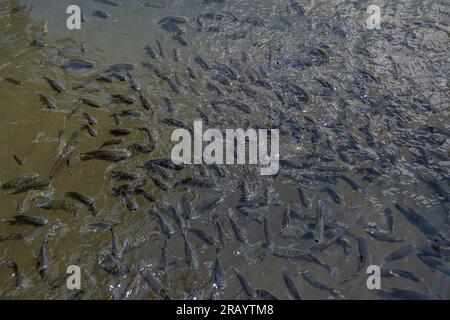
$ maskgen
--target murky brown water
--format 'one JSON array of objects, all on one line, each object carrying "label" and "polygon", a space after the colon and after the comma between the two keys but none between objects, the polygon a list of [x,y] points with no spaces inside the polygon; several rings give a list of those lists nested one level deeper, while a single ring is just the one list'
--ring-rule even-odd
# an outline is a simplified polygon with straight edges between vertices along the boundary
[{"label": "murky brown water", "polygon": [[[375,299],[384,296],[367,289],[365,269],[370,264],[378,265],[392,251],[413,243],[417,248],[404,258],[388,264],[390,269],[409,271],[408,277],[382,277],[382,289],[397,288],[428,294],[434,298],[449,298],[448,230],[449,150],[449,5],[444,1],[397,1],[388,3],[363,1],[299,1],[307,14],[296,11],[289,1],[230,1],[206,4],[201,1],[151,1],[166,8],[143,6],[139,1],[123,1],[121,6],[112,6],[92,1],[78,1],[87,19],[80,30],[68,31],[65,10],[73,1],[0,1],[0,76],[22,80],[22,85],[0,80],[1,184],[24,173],[37,172],[45,180],[51,171],[62,121],[66,117],[65,139],[87,123],[78,107],[97,119],[97,138],[81,129],[70,169],[62,168],[46,189],[47,199],[62,199],[65,191],[78,191],[95,199],[99,212],[96,217],[82,204],[78,210],[79,217],[61,210],[45,210],[31,203],[26,215],[46,217],[50,222],[40,227],[0,223],[0,235],[20,233],[25,239],[0,241],[0,297],[4,299],[72,299],[75,293],[65,288],[66,267],[77,264],[82,270],[83,299],[160,299],[143,275],[151,272],[171,298],[246,298],[231,266],[236,267],[255,288],[262,288],[285,300],[290,297],[282,277],[282,268],[289,270],[303,299],[329,299],[330,293],[313,288],[299,273],[299,268],[307,268],[315,278],[350,299]],[[160,190],[149,177],[157,174],[141,167],[149,159],[170,158],[172,128],[159,120],[170,117],[189,124],[200,118],[199,109],[207,116],[209,128],[280,128],[280,158],[296,163],[296,168],[283,161],[278,176],[261,178],[257,169],[249,165],[250,174],[244,177],[241,166],[223,166],[228,173],[223,177],[210,167],[189,166],[179,171],[163,170],[169,190]],[[315,256],[338,271],[332,277],[324,268],[313,263],[278,257],[262,244],[265,240],[262,222],[247,218],[235,207],[242,205],[240,187],[245,180],[253,188],[254,198],[265,197],[268,186],[274,201],[251,208],[260,217],[266,216],[277,246],[308,251],[314,244],[312,239],[294,240],[281,237],[283,215],[288,204],[292,211],[292,227],[312,226],[320,199],[325,205],[325,225],[332,230],[346,229],[342,238],[351,246],[348,256],[337,242]],[[191,270],[185,261],[185,243],[177,223],[163,209],[162,213],[176,229],[166,246],[166,270],[161,270],[161,253],[167,238],[149,209],[176,207],[181,214],[184,194],[197,197],[193,204],[202,217],[189,221],[189,226],[217,236],[213,218],[218,216],[228,238],[209,246],[189,231],[188,238],[198,255],[199,267]],[[119,127],[135,128],[119,148],[149,141],[146,132],[138,129],[148,124],[156,141],[156,149],[114,164],[98,160],[81,161],[79,154],[93,150],[112,137],[108,131]],[[142,188],[156,198],[151,202],[139,195],[131,195],[140,208],[134,213],[128,210],[123,196],[117,196],[112,189],[126,183],[107,179],[112,171],[135,172],[148,183]],[[141,91],[155,108],[154,114],[144,109],[129,81],[98,82],[94,79],[112,64],[131,63],[137,67],[129,73],[141,84]],[[111,250],[111,232],[103,229],[93,230],[89,224],[106,221],[119,223],[113,228],[120,247],[126,241],[133,247],[116,260],[129,271],[119,275],[108,273],[102,260]],[[431,250],[427,236],[394,206],[410,207],[439,230],[440,247]],[[188,46],[181,46],[157,21],[168,16],[186,16],[189,22],[181,24]],[[14,216],[27,193],[8,195],[6,190],[0,194],[0,219]],[[63,223],[48,239],[49,265],[44,282],[36,266],[43,240],[53,222]],[[239,78],[220,83],[217,69],[205,71],[194,61],[197,54],[210,64],[218,62],[228,65]],[[366,29],[367,5],[380,4],[382,20],[381,30]],[[358,236],[367,240],[368,254],[364,269],[354,280],[340,284],[358,270]],[[214,267],[217,247],[222,251],[220,259],[227,279],[226,287],[214,290]],[[249,245],[238,242],[226,214],[230,211],[248,235]],[[91,61],[95,67],[81,70],[62,70],[61,63],[76,58]],[[143,116],[116,124],[111,114],[127,109],[140,111]],[[380,241],[370,236],[363,227],[369,222],[396,242]],[[233,97],[251,107],[250,113],[215,102]],[[151,63],[176,83],[179,93],[141,63]],[[139,101],[131,105],[110,102],[111,93],[135,96]],[[66,93],[56,93],[42,77],[46,76],[64,82]],[[5,265],[14,260],[23,276],[22,287],[17,290],[13,270]],[[56,110],[50,110],[39,101],[38,92],[56,100]],[[201,179],[205,186],[175,184],[187,176]],[[80,104],[80,98],[92,98],[105,106],[99,109]],[[312,202],[309,209],[301,202],[297,188],[301,187]],[[394,233],[390,233],[384,209],[392,209]],[[340,205],[322,188],[331,187],[342,200]],[[341,176],[354,180],[365,192],[355,191]],[[109,20],[92,16],[93,9],[110,13]],[[219,196],[225,200],[212,209],[203,208]],[[431,257],[442,265],[430,267],[420,257]],[[158,57],[152,59],[143,48],[149,43]],[[43,49],[29,46],[36,38],[47,45]],[[160,42],[166,56],[161,57],[154,39]],[[13,153],[27,161],[21,166],[14,160]],[[190,78],[187,66],[196,71],[197,79]],[[221,93],[208,90],[208,83],[214,84]],[[175,110],[168,108],[163,98],[169,98]],[[24,10],[13,10],[20,4],[30,5]],[[179,61],[173,59],[173,48],[178,51]],[[89,79],[87,87],[75,89]],[[207,18],[206,12],[221,15]],[[300,212],[307,218],[295,219]],[[80,50],[83,41],[87,53]]]}]

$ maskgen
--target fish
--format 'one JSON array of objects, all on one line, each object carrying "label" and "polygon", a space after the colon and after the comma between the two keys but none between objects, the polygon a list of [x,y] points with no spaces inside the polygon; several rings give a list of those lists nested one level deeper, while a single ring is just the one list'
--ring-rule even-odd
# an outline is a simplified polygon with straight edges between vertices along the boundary
[{"label": "fish", "polygon": [[236,276],[237,277],[242,289],[248,296],[253,298],[257,297],[257,293],[255,289],[251,283],[242,275],[236,267],[232,267],[233,271],[235,272]]},{"label": "fish", "polygon": [[248,245],[249,243],[249,241],[247,233],[237,222],[230,213],[229,215],[228,213],[228,217],[234,233],[237,240],[242,243]]},{"label": "fish", "polygon": [[301,202],[304,207],[308,209],[312,207],[311,203],[311,199],[309,199],[306,193],[302,188],[298,187],[297,189],[299,193],[300,199]]},{"label": "fish", "polygon": [[0,242],[7,241],[13,241],[20,240],[24,239],[23,235],[22,235],[19,233],[8,233],[10,234],[6,234],[0,235]]},{"label": "fish", "polygon": [[302,276],[305,282],[311,286],[312,287],[318,289],[322,291],[326,291],[333,295],[335,297],[339,296],[339,292],[334,289],[329,287],[325,285],[314,277],[312,275],[309,270],[300,267],[299,272]]},{"label": "fish", "polygon": [[305,261],[313,263],[326,269],[328,273],[332,276],[337,272],[336,268],[330,266],[326,264],[321,261],[310,252],[304,251],[289,247],[282,247],[276,245],[268,248],[270,253],[274,256],[282,258]]},{"label": "fish", "polygon": [[[175,62],[179,62],[180,60],[179,54],[177,49],[175,48],[173,48],[173,58]],[[167,81],[167,78],[166,79]]]},{"label": "fish", "polygon": [[196,197],[191,194],[185,193],[183,196],[182,203],[183,209],[186,219],[193,220],[200,218],[201,216],[198,210],[196,210],[194,206],[195,200],[198,200],[198,195],[196,195]]},{"label": "fish", "polygon": [[128,194],[124,194],[123,196],[127,209],[131,212],[137,212],[139,208],[138,204],[137,204],[136,200],[132,195]]},{"label": "fish", "polygon": [[42,94],[38,93],[39,99],[39,101],[45,105],[50,109],[52,110],[56,109],[56,100],[52,98],[50,98]]},{"label": "fish", "polygon": [[4,221],[8,221],[10,224],[14,224],[18,223],[23,224],[27,224],[35,226],[43,226],[47,224],[49,220],[43,217],[23,215],[21,213],[20,215],[16,215],[5,219]]},{"label": "fish", "polygon": [[106,150],[96,150],[88,152],[83,153],[79,156],[82,161],[86,161],[95,159],[108,161],[117,162],[122,161],[127,159],[131,156],[131,152],[129,150],[125,149],[110,149]]},{"label": "fish", "polygon": [[227,279],[224,271],[222,265],[220,255],[220,250],[218,247],[216,250],[216,256],[214,264],[213,263],[212,270],[214,279],[214,283],[218,289],[223,289],[227,287]]},{"label": "fish", "polygon": [[98,135],[98,134],[97,130],[92,127],[92,126],[88,124],[85,124],[80,127],[81,130],[86,130],[92,138],[93,137],[97,137]]},{"label": "fish", "polygon": [[145,280],[151,289],[156,293],[158,297],[162,298],[164,300],[171,300],[170,297],[158,279],[152,274],[150,270],[147,270],[142,273]]},{"label": "fish", "polygon": [[140,101],[143,108],[148,111],[154,111],[154,107],[152,106],[150,102],[145,96],[141,94],[140,97]]},{"label": "fish", "polygon": [[450,267],[443,263],[429,256],[423,254],[419,254],[417,255],[420,260],[429,267],[437,270],[448,276],[450,276]]},{"label": "fish", "polygon": [[120,144],[124,142],[124,138],[122,137],[117,137],[119,138],[114,138],[106,141],[101,144],[98,149],[101,149],[108,146],[116,145]]},{"label": "fish", "polygon": [[139,82],[134,78],[131,78],[130,80],[130,84],[131,88],[135,91],[139,91],[141,90],[141,86]]},{"label": "fish", "polygon": [[117,137],[118,136],[125,136],[130,134],[131,132],[132,134],[132,129],[130,128],[125,128],[123,127],[121,128],[112,129],[108,132],[112,135]]},{"label": "fish", "polygon": [[116,2],[111,0],[93,0],[96,2],[108,5],[115,6],[121,6],[121,3],[120,2]]},{"label": "fish", "polygon": [[384,289],[376,290],[377,295],[381,298],[383,299],[387,299],[391,300],[395,299],[400,300],[435,300],[437,299],[433,296],[429,294],[423,293],[407,290],[395,288],[388,288]]},{"label": "fish", "polygon": [[175,231],[173,227],[164,215],[161,214],[154,209],[153,208],[148,212],[152,215],[155,215],[157,219],[157,221],[162,231],[169,239],[171,236]]},{"label": "fish", "polygon": [[32,173],[27,173],[14,178],[2,184],[2,189],[7,190],[12,189],[16,189],[26,184],[39,178],[39,174],[35,172],[30,172]]},{"label": "fish", "polygon": [[64,200],[59,200],[55,199],[39,204],[38,203],[38,207],[42,209],[49,210],[61,210],[70,213],[77,214],[78,210],[78,207],[76,206],[71,202]]},{"label": "fish", "polygon": [[340,282],[340,284],[342,284],[352,280],[359,276],[366,265],[369,251],[368,248],[367,239],[363,236],[358,236],[356,239],[358,243],[358,253],[357,257],[358,259],[358,263],[356,271],[351,277]]},{"label": "fish", "polygon": [[17,289],[23,289],[24,287],[24,281],[23,276],[16,262],[14,261],[7,261],[6,264],[7,267],[13,269],[14,273],[15,280],[15,284]]},{"label": "fish", "polygon": [[404,241],[404,239],[403,238],[399,238],[395,236],[384,230],[378,229],[377,226],[370,223],[364,224],[364,228],[369,235],[374,239],[380,241],[388,242],[392,243]]},{"label": "fish", "polygon": [[23,81],[19,80],[9,77],[5,77],[4,79],[3,77],[3,80],[8,82],[12,84],[18,85],[18,86],[23,84]]},{"label": "fish", "polygon": [[389,231],[392,234],[394,234],[394,223],[393,219],[392,210],[389,208],[385,208],[384,212],[385,218],[386,218]]},{"label": "fish", "polygon": [[13,156],[14,159],[18,165],[23,165],[28,161],[26,160],[28,159],[24,158],[19,157],[14,151]]},{"label": "fish", "polygon": [[258,288],[256,290],[257,297],[263,300],[280,300],[279,298],[272,293],[264,289]]},{"label": "fish", "polygon": [[37,179],[28,182],[20,186],[14,190],[8,193],[9,194],[17,194],[29,191],[30,190],[39,190],[44,188],[50,185],[50,181],[46,180]]},{"label": "fish", "polygon": [[339,204],[343,204],[343,201],[341,197],[330,187],[327,186],[320,189],[318,190],[321,192],[325,192],[329,194],[332,198],[335,203],[341,205]]},{"label": "fish", "polygon": [[324,205],[323,201],[319,200],[318,202],[318,206],[316,212],[316,218],[314,234],[314,242],[318,244],[321,244],[324,240],[324,227],[325,223],[324,218],[325,220],[324,213]]},{"label": "fish", "polygon": [[420,231],[429,238],[434,236],[438,236],[442,237],[440,231],[421,215],[410,207],[404,208],[397,203],[395,203],[395,208],[412,224]]},{"label": "fish", "polygon": [[156,46],[157,44],[159,54],[161,58],[164,58],[165,56],[165,52],[160,42],[155,38],[154,41],[155,39]]},{"label": "fish", "polygon": [[48,77],[44,76],[44,78],[48,83],[52,89],[59,93],[64,93],[66,90],[62,82],[58,81],[59,80],[54,80]]},{"label": "fish", "polygon": [[81,101],[83,104],[96,108],[102,108],[101,104],[91,99],[87,98],[82,98]]},{"label": "fish", "polygon": [[172,39],[176,41],[182,45],[183,46],[188,46],[188,42],[180,35],[178,34],[176,34],[172,36]]},{"label": "fish", "polygon": [[98,211],[96,207],[95,200],[91,197],[85,195],[79,192],[73,191],[68,191],[63,194],[63,197],[68,197],[80,202],[86,206],[87,206],[94,216],[96,216],[98,212]]},{"label": "fish", "polygon": [[201,240],[208,245],[214,245],[215,242],[212,236],[208,234],[204,231],[199,229],[194,228],[190,228],[189,231],[195,235]]},{"label": "fish", "polygon": [[110,97],[112,97],[112,102],[117,103],[133,104],[136,103],[137,99],[133,96],[127,96],[120,94],[114,94]]},{"label": "fish", "polygon": [[155,53],[152,48],[148,43],[145,47],[145,51],[147,55],[149,55],[152,59],[156,59],[157,58]]},{"label": "fish", "polygon": [[196,62],[204,71],[208,71],[212,69],[211,68],[208,64],[203,58],[198,55],[197,54],[194,58],[194,62]]},{"label": "fish", "polygon": [[89,124],[89,125],[93,126],[97,125],[97,119],[96,119],[86,112],[84,111],[82,111],[82,114],[88,122]]},{"label": "fish", "polygon": [[290,274],[287,269],[283,268],[282,270],[282,274],[285,285],[288,290],[289,294],[293,300],[302,300],[299,293],[294,280]]},{"label": "fish", "polygon": [[111,246],[112,246],[111,252],[113,256],[113,257],[117,258],[121,258],[122,254],[122,252],[118,245],[116,237],[112,227],[111,226],[110,230],[112,238],[111,242]]},{"label": "fish", "polygon": [[389,254],[384,258],[380,264],[381,269],[384,265],[390,262],[402,259],[409,255],[411,253],[416,250],[416,246],[415,244],[411,244],[409,245],[403,246]]},{"label": "fish", "polygon": [[193,270],[198,269],[199,265],[199,262],[197,252],[188,239],[186,230],[185,229],[182,233],[182,235],[184,240],[184,244],[185,254],[186,263],[189,267],[189,268]]},{"label": "fish", "polygon": [[274,236],[271,228],[269,223],[267,215],[265,215],[263,221],[264,235],[265,243],[265,247],[270,248],[274,246]]},{"label": "fish", "polygon": [[92,62],[80,59],[71,59],[66,61],[61,65],[62,69],[68,70],[73,69],[78,70],[85,69],[89,69],[94,67],[94,65]]},{"label": "fish", "polygon": [[92,13],[93,16],[96,17],[103,19],[108,19],[110,16],[110,14],[100,10],[94,10]]}]

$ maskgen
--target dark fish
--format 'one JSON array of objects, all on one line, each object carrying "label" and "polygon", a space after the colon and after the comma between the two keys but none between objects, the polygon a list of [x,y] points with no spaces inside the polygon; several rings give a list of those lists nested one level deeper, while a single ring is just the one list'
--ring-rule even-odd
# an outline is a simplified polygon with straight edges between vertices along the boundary
[{"label": "dark fish", "polygon": [[287,288],[292,299],[297,300],[301,300],[301,298],[300,296],[294,280],[290,274],[287,269],[283,268],[282,270],[282,274],[284,282]]},{"label": "dark fish", "polygon": [[152,106],[150,102],[146,97],[141,94],[140,97],[141,104],[145,110],[146,109],[148,111],[154,111],[154,107]]},{"label": "dark fish", "polygon": [[48,108],[53,110],[56,109],[56,100],[52,98],[49,98],[44,95],[39,93],[39,101],[46,105]]},{"label": "dark fish", "polygon": [[189,267],[189,268],[193,270],[198,268],[199,266],[199,262],[197,253],[195,249],[189,241],[187,237],[187,232],[183,230],[182,234],[184,241],[184,245],[185,253],[186,263]]},{"label": "dark fish", "polygon": [[97,108],[101,108],[102,106],[97,102],[91,99],[87,98],[82,98],[81,100],[83,104],[93,107]]},{"label": "dark fish", "polygon": [[313,277],[309,271],[309,270],[301,268],[299,271],[301,274],[305,282],[309,284],[312,287],[318,289],[322,291],[326,291],[336,297],[339,295],[339,292],[334,289],[327,286],[322,283],[314,277]]},{"label": "dark fish", "polygon": [[111,171],[111,173],[109,177],[111,180],[120,181],[133,181],[138,179],[139,177],[140,176],[136,173],[134,173],[119,171]]},{"label": "dark fish", "polygon": [[175,48],[173,48],[173,57],[175,62],[179,62],[180,60],[179,53],[178,55],[178,50]]},{"label": "dark fish", "polygon": [[141,86],[139,82],[134,78],[131,78],[130,81],[130,85],[132,89],[136,91],[140,91],[141,90]]},{"label": "dark fish", "polygon": [[96,119],[90,115],[86,112],[83,111],[83,115],[88,122],[91,126],[95,126],[97,123],[97,119]]},{"label": "dark fish", "polygon": [[188,43],[184,38],[177,34],[173,35],[172,39],[177,41],[179,43],[184,46],[188,46]]},{"label": "dark fish", "polygon": [[232,214],[229,214],[228,217],[234,233],[237,240],[243,243],[244,244],[249,244],[248,236],[246,230],[241,227],[233,217]]},{"label": "dark fish", "polygon": [[195,235],[201,240],[207,244],[208,245],[214,245],[214,242],[213,237],[208,234],[202,230],[194,228],[190,228],[189,231]]},{"label": "dark fish", "polygon": [[450,276],[450,267],[443,263],[429,256],[422,254],[417,254],[418,258],[425,264],[431,268],[435,269],[439,271],[448,276]]},{"label": "dark fish", "polygon": [[71,59],[63,63],[61,67],[66,70],[71,69],[79,70],[84,69],[88,69],[93,68],[94,64],[92,62],[84,60],[78,59]]},{"label": "dark fish", "polygon": [[394,234],[394,223],[393,219],[392,210],[389,208],[385,208],[384,212],[385,218],[386,218],[389,231],[392,234]]},{"label": "dark fish", "polygon": [[111,226],[110,230],[112,238],[111,243],[111,252],[113,256],[113,257],[120,258],[122,254],[122,253],[117,242],[117,240],[114,232],[112,227]]},{"label": "dark fish", "polygon": [[182,16],[168,16],[163,18],[158,21],[158,24],[167,23],[167,22],[171,23],[180,24],[184,24],[188,22],[189,22],[189,18]]},{"label": "dark fish", "polygon": [[118,63],[120,64],[115,64],[110,66],[106,71],[107,72],[113,71],[118,72],[127,71],[131,71],[135,69],[136,65],[127,63]]},{"label": "dark fish", "polygon": [[197,56],[194,57],[194,62],[196,62],[203,70],[207,71],[211,70],[211,68],[206,62],[203,58],[197,55]]},{"label": "dark fish", "polygon": [[8,234],[0,235],[0,242],[7,241],[12,241],[21,240],[25,238],[21,235],[22,234],[17,233],[10,233]]},{"label": "dark fish", "polygon": [[121,161],[127,159],[131,156],[131,152],[129,150],[123,149],[110,149],[106,150],[96,150],[80,154],[80,159],[83,161],[91,160],[95,159],[116,162]]},{"label": "dark fish", "polygon": [[108,19],[110,16],[110,14],[102,11],[100,10],[96,10],[92,12],[92,15],[96,17],[104,19]]},{"label": "dark fish", "polygon": [[164,215],[161,214],[154,209],[150,209],[149,213],[156,216],[157,220],[162,232],[168,237],[170,238],[171,236],[175,231],[173,227]]},{"label": "dark fish", "polygon": [[16,287],[18,289],[22,289],[23,287],[23,277],[16,262],[14,261],[8,261],[7,260],[6,265],[8,268],[12,268],[14,272]]},{"label": "dark fish", "polygon": [[116,136],[125,136],[130,134],[131,132],[132,134],[132,129],[130,128],[115,128],[117,129],[112,129],[109,131],[111,135]]},{"label": "dark fish", "polygon": [[257,296],[257,293],[255,289],[251,283],[241,274],[237,268],[233,267],[233,271],[234,271],[242,288],[246,294],[250,297],[254,297],[253,298]]},{"label": "dark fish", "polygon": [[121,3],[110,0],[93,0],[96,2],[108,5],[115,6],[121,6]]},{"label": "dark fish", "polygon": [[368,223],[364,225],[364,227],[367,233],[374,239],[380,241],[389,242],[393,243],[396,242],[400,242],[404,240],[405,239],[395,237],[390,233],[384,230],[381,230],[369,223]]},{"label": "dark fish", "polygon": [[113,96],[112,94],[113,102],[116,103],[120,103],[133,104],[136,102],[136,98],[133,96],[127,96],[120,94],[114,94]]},{"label": "dark fish", "polygon": [[380,264],[380,267],[382,267],[387,263],[397,260],[403,259],[416,249],[416,245],[415,244],[411,244],[402,247],[396,250],[389,254],[384,258]]},{"label": "dark fish", "polygon": [[155,53],[152,48],[148,43],[145,47],[146,54],[150,56],[152,59],[156,59],[157,58]]},{"label": "dark fish", "polygon": [[26,183],[17,188],[11,192],[9,193],[12,194],[16,194],[26,192],[30,190],[38,190],[47,187],[50,183],[50,181],[37,179],[38,180],[33,180]]},{"label": "dark fish", "polygon": [[138,204],[137,204],[136,200],[132,195],[128,194],[124,194],[124,196],[123,196],[127,209],[131,212],[137,212],[139,208]]},{"label": "dark fish", "polygon": [[383,299],[396,300],[394,299],[403,300],[433,300],[437,299],[433,296],[428,294],[417,292],[402,289],[394,288],[387,288],[389,289],[384,289],[376,290],[377,295],[381,298]]},{"label": "dark fish", "polygon": [[187,69],[190,77],[195,80],[196,78],[197,80],[197,75],[193,69],[189,67]]},{"label": "dark fish", "polygon": [[165,53],[163,48],[160,42],[156,39],[154,39],[156,44],[158,48],[158,50],[160,57],[164,58],[165,57]]},{"label": "dark fish", "polygon": [[218,287],[216,288],[222,289],[226,287],[227,285],[227,279],[224,271],[222,265],[220,257],[220,250],[218,247],[216,250],[216,258],[212,268],[213,275],[214,279],[214,284]]},{"label": "dark fish", "polygon": [[267,216],[264,216],[263,224],[264,230],[265,247],[270,248],[274,246],[274,236],[269,223],[268,218]]},{"label": "dark fish", "polygon": [[256,288],[257,297],[263,300],[280,300],[279,298],[272,293],[266,290],[259,288],[257,290]]},{"label": "dark fish", "polygon": [[23,165],[28,161],[26,160],[28,159],[24,158],[19,157],[14,151],[13,156],[14,159],[18,165]]},{"label": "dark fish", "polygon": [[38,270],[42,277],[45,273],[46,271],[49,267],[48,246],[48,236],[46,235],[43,241],[38,258],[38,267],[37,265]]},{"label": "dark fish", "polygon": [[73,191],[68,191],[63,194],[63,197],[68,197],[80,202],[89,208],[93,215],[96,216],[98,212],[96,208],[95,201],[92,197],[87,196],[79,192]]},{"label": "dark fish", "polygon": [[309,209],[310,208],[312,207],[311,203],[311,199],[309,199],[306,193],[302,188],[299,187],[297,188],[299,193],[300,199],[301,202],[304,207]]},{"label": "dark fish", "polygon": [[152,273],[150,270],[143,272],[144,279],[152,290],[161,298],[164,300],[170,300],[170,296],[169,296],[160,282]]},{"label": "dark fish", "polygon": [[324,205],[323,201],[319,200],[318,202],[318,206],[316,212],[316,218],[314,234],[314,240],[317,244],[321,244],[324,240],[324,229],[325,223],[324,218],[325,220],[324,211]]},{"label": "dark fish", "polygon": [[367,240],[366,238],[362,236],[358,236],[356,239],[358,243],[358,254],[357,259],[358,257],[358,263],[356,273],[354,274],[349,278],[340,282],[340,284],[350,281],[354,279],[360,275],[365,266],[367,262],[368,254],[368,247]]},{"label": "dark fish", "polygon": [[38,173],[33,172],[31,173],[24,174],[6,182],[2,184],[2,189],[8,190],[9,189],[15,189],[21,187],[21,186],[26,184],[37,179],[38,179],[39,175]]},{"label": "dark fish", "polygon": [[21,223],[22,224],[27,224],[35,226],[43,226],[47,224],[49,220],[43,217],[35,216],[20,215],[16,215],[5,219],[5,221],[7,221],[11,224]]},{"label": "dark fish", "polygon": [[328,193],[332,198],[335,203],[339,204],[343,204],[343,201],[341,197],[330,187],[327,186],[320,189],[319,190],[319,191]]},{"label": "dark fish", "polygon": [[93,137],[97,137],[98,135],[97,129],[96,131],[92,126],[88,125],[90,124],[86,124],[81,126],[81,130],[86,130],[89,134],[89,135]]},{"label": "dark fish", "polygon": [[429,222],[417,212],[408,206],[407,209],[406,209],[399,205],[400,204],[395,203],[395,206],[398,211],[403,214],[403,215],[408,221],[414,225],[424,234],[429,238],[433,236],[440,236],[440,231]]},{"label": "dark fish", "polygon": [[48,83],[51,87],[53,89],[59,93],[64,93],[66,90],[64,86],[60,81],[54,80],[48,77],[44,77],[45,81],[46,79]]},{"label": "dark fish", "polygon": [[124,138],[122,137],[118,137],[120,138],[116,138],[108,140],[103,143],[102,144],[98,149],[100,149],[107,146],[117,145],[122,143],[124,142]]},{"label": "dark fish", "polygon": [[159,188],[164,191],[168,191],[170,187],[166,182],[164,182],[158,178],[152,176],[151,178],[154,184]]},{"label": "dark fish", "polygon": [[5,77],[7,78],[3,78],[3,80],[16,85],[22,85],[23,83],[22,81],[9,77]]}]

